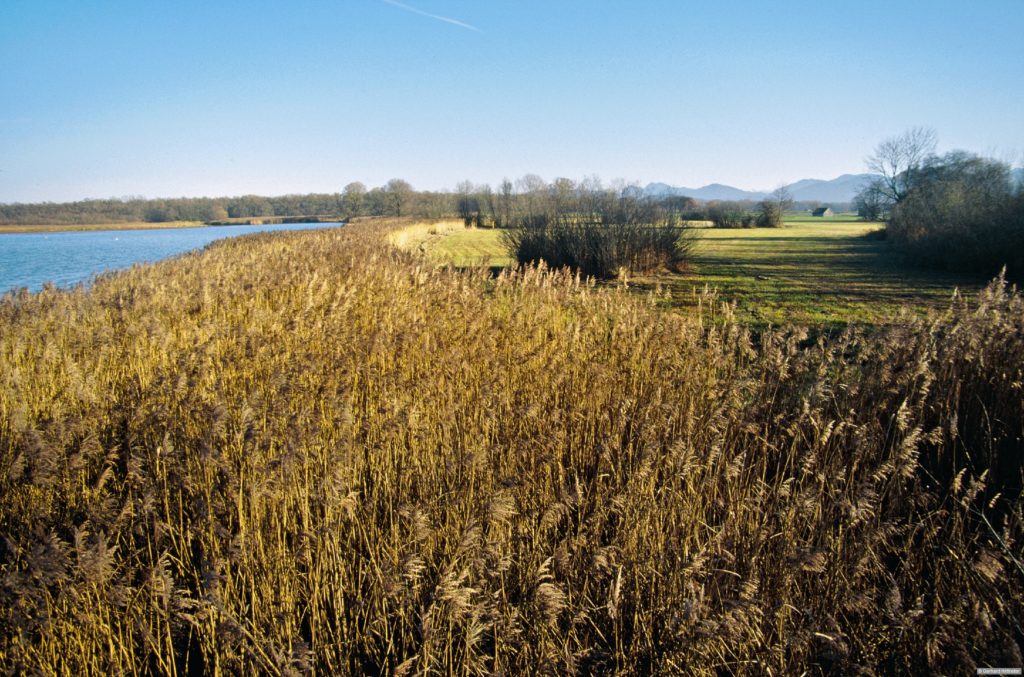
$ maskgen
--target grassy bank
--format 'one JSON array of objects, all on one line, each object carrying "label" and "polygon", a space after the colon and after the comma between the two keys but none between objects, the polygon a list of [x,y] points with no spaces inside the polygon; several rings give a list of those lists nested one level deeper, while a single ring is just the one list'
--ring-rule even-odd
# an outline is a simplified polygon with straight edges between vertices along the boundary
[{"label": "grassy bank", "polygon": [[436,243],[440,240],[454,234],[460,234],[467,231],[462,221],[457,219],[435,221],[414,221],[400,228],[396,228],[387,234],[386,239],[388,243],[400,249],[416,252],[422,254],[432,253],[436,248]]},{"label": "grassy bank", "polygon": [[756,341],[707,297],[701,314],[665,313],[651,298],[535,270],[491,276],[441,269],[386,243],[397,224],[356,224],[340,230],[255,235],[216,243],[203,252],[101,278],[90,289],[9,295],[0,301],[0,660],[3,671],[57,673],[597,674],[963,673],[1019,659],[1024,615],[1021,478],[1024,363],[1024,300],[997,285],[940,317],[807,345],[801,333],[764,332]]},{"label": "grassy bank", "polygon": [[440,227],[427,224],[420,224],[400,229],[388,237],[390,243],[404,250],[424,255],[427,260],[440,265],[449,264],[457,268],[488,267],[509,267],[515,264],[514,259],[509,255],[501,238],[502,231],[493,229],[467,228],[459,221],[445,221]]},{"label": "grassy bank", "polygon": [[344,217],[336,215],[299,215],[295,216],[278,216],[244,217],[229,218],[209,221],[207,225],[223,226],[228,225],[262,225],[308,223],[331,223],[345,221]]}]

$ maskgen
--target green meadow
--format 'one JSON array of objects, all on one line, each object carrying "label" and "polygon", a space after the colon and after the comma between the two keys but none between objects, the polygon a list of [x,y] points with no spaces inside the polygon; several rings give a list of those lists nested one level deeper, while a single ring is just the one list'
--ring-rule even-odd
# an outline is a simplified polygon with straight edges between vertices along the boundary
[{"label": "green meadow", "polygon": [[[979,290],[987,281],[974,277],[906,266],[900,254],[892,250],[887,242],[868,236],[882,227],[880,223],[865,222],[848,213],[820,219],[804,214],[789,214],[784,229],[717,229],[702,227],[693,229],[698,241],[688,270],[681,274],[663,273],[628,278],[627,285],[641,291],[659,291],[664,303],[686,308],[700,302],[705,288],[716,291],[720,301],[733,305],[738,319],[755,327],[790,324],[835,327],[851,323],[888,324],[906,312],[918,316],[947,307],[954,292],[969,293]],[[504,266],[513,264],[501,240],[501,231],[490,229],[456,229],[422,241],[422,250],[430,259],[457,267]]]}]

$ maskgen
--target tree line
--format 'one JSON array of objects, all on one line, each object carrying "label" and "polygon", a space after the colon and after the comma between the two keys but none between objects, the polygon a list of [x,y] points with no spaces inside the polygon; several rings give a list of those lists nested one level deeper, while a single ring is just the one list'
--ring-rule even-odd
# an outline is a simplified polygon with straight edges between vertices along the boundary
[{"label": "tree line", "polygon": [[193,221],[216,222],[231,219],[307,216],[331,217],[343,219],[358,216],[401,216],[410,215],[438,218],[455,214],[455,207],[452,194],[443,192],[415,191],[405,180],[393,179],[383,186],[367,189],[363,183],[351,182],[339,193],[294,194],[274,197],[251,195],[232,197],[169,198],[147,199],[140,197],[93,199],[62,203],[49,202],[0,204],[0,225],[19,225],[38,224],[71,225],[96,223]]},{"label": "tree line", "polygon": [[559,177],[548,183],[536,174],[528,174],[516,180],[505,179],[496,186],[463,181],[453,190],[417,191],[404,179],[392,179],[382,186],[371,188],[355,180],[336,193],[293,194],[273,197],[250,195],[231,197],[168,198],[148,199],[139,197],[94,199],[62,203],[20,203],[0,204],[0,225],[54,224],[69,225],[97,223],[197,221],[210,223],[238,219],[310,216],[345,219],[359,216],[444,218],[458,216],[469,225],[483,227],[508,227],[522,215],[558,209],[568,196],[589,196],[587,200],[606,199],[610,196],[655,205],[683,221],[709,221],[720,227],[781,226],[781,213],[794,205],[783,189],[760,203],[744,201],[717,201],[701,202],[686,196],[646,196],[640,187],[619,181],[606,185],[594,176],[578,181]]}]

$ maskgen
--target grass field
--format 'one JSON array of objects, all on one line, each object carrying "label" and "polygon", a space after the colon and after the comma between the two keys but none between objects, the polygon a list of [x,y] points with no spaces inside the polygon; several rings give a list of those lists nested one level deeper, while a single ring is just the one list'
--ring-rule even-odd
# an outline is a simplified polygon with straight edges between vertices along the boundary
[{"label": "grass field", "polygon": [[839,325],[851,322],[879,324],[893,320],[904,310],[917,314],[947,306],[954,290],[976,291],[987,281],[904,266],[900,256],[884,241],[865,238],[865,234],[881,225],[855,221],[824,221],[820,219],[790,222],[788,228],[736,230],[704,229],[694,255],[691,275],[662,275],[644,283],[661,286],[672,293],[674,302],[685,304],[687,295],[693,296],[694,286],[717,288],[723,300],[736,304],[738,318],[754,325],[812,324],[817,325]]},{"label": "grass field", "polygon": [[[824,326],[838,326],[853,322],[869,324],[887,324],[905,311],[917,314],[947,306],[954,291],[972,292],[982,287],[986,280],[919,269],[905,265],[885,241],[867,239],[863,235],[882,226],[876,223],[866,223],[849,214],[825,219],[802,215],[788,215],[786,229],[696,229],[699,236],[690,271],[684,274],[662,274],[631,279],[630,287],[642,290],[658,289],[668,294],[665,303],[683,307],[692,306],[705,286],[718,291],[720,300],[734,304],[739,319],[754,326],[794,324]],[[502,245],[500,231],[467,229],[449,232],[422,243],[429,258],[459,267],[512,265],[512,261]]]}]

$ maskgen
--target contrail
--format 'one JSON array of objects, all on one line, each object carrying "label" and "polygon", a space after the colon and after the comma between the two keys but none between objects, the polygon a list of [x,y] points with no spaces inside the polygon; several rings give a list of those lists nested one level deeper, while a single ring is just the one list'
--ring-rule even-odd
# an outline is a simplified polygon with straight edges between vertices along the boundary
[{"label": "contrail", "polygon": [[399,0],[381,0],[381,1],[407,11],[413,13],[457,26],[474,32],[483,33],[480,29],[470,24],[454,19],[447,17],[426,12],[398,1]]}]

